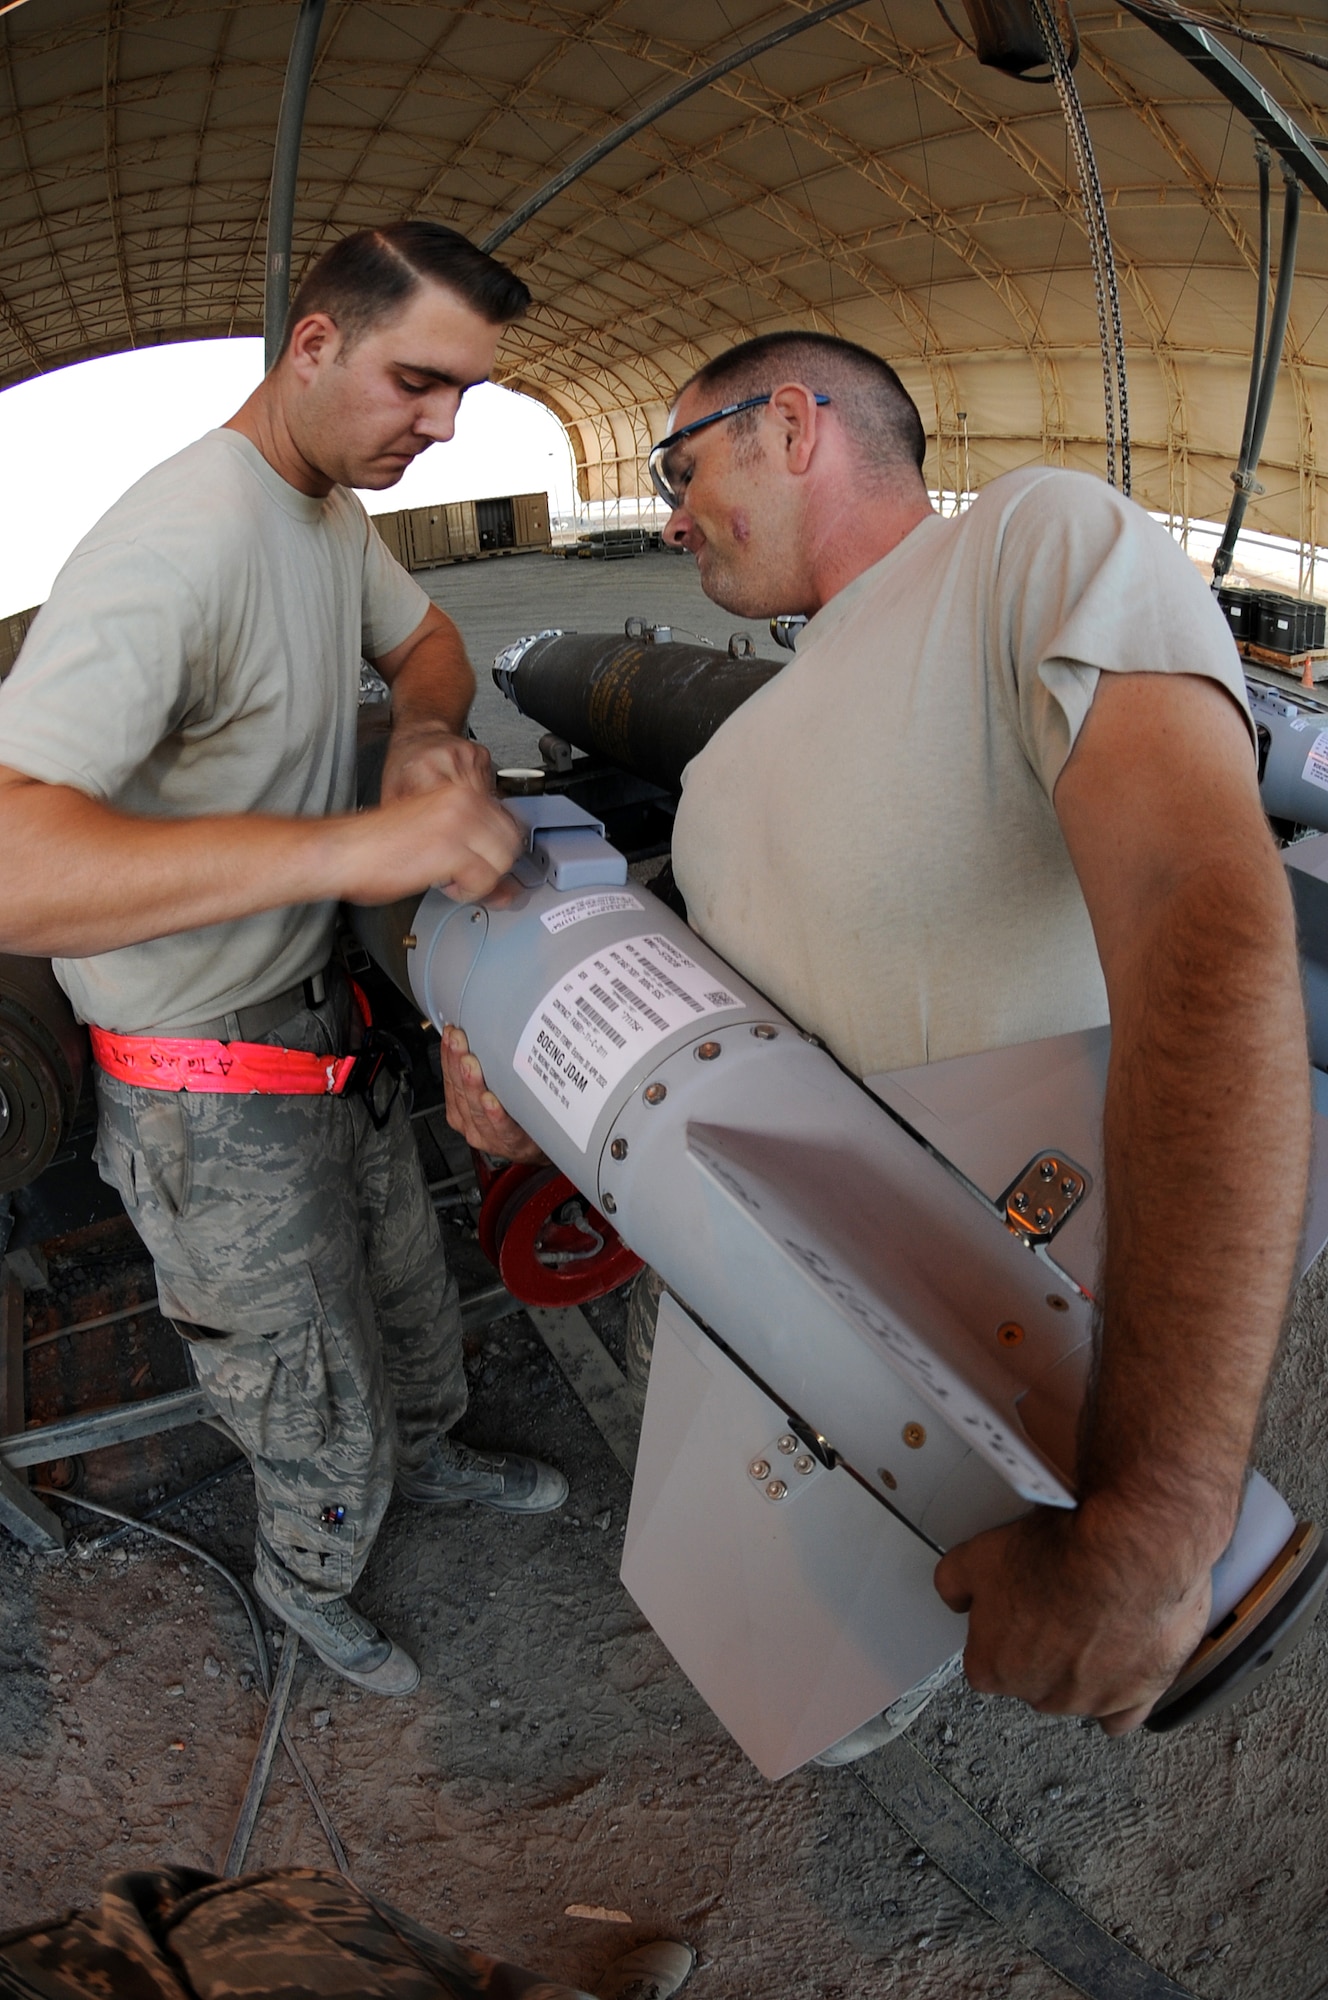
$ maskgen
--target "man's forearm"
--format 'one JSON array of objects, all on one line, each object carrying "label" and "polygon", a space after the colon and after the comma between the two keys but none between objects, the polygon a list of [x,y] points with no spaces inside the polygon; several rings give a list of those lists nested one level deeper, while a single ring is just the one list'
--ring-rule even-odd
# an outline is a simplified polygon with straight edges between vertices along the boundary
[{"label": "man's forearm", "polygon": [[335,896],[339,822],[252,815],[176,820],[138,818],[120,813],[70,788],[8,778],[0,788],[0,816],[6,860],[6,884],[0,903],[0,948],[25,954],[76,957],[289,904],[320,901]]},{"label": "man's forearm", "polygon": [[119,813],[71,788],[42,784],[0,767],[0,849],[5,855],[8,881],[0,902],[0,949],[35,956],[80,957],[289,905],[344,900],[380,904],[436,884],[469,899],[491,894],[521,848],[515,824],[482,789],[457,785],[393,801],[371,812],[322,818],[245,815],[176,820],[139,818]]},{"label": "man's forearm", "polygon": [[392,725],[382,779],[381,796],[386,803],[462,782],[487,797],[494,787],[488,751],[462,736],[476,681],[458,630],[435,609],[435,620],[400,659],[382,663],[391,676]]},{"label": "man's forearm", "polygon": [[1079,1506],[1071,1513],[1043,1509],[949,1551],[935,1574],[944,1601],[970,1616],[965,1668],[975,1688],[1021,1696],[1041,1709],[1096,1715],[1113,1735],[1138,1725],[1202,1636],[1209,1610],[1209,1572],[1232,1532],[1263,1389],[1281,1330],[1302,1221],[1308,1152],[1308,1063],[1290,897],[1258,800],[1246,723],[1226,692],[1202,677],[1144,672],[1103,675],[1053,800],[1092,921],[1111,1009],[1112,1051],[1104,1122],[1107,1235],[1099,1361],[1078,1457]]},{"label": "man's forearm", "polygon": [[1121,1530],[1123,1562],[1130,1560],[1131,1522],[1143,1536],[1172,1538],[1178,1561],[1211,1564],[1229,1539],[1267,1375],[1278,1344],[1302,1226],[1309,1143],[1308,1072],[1290,904],[1280,866],[1270,851],[1189,875],[1158,910],[1114,980],[1112,1056],[1104,1124],[1108,1224],[1101,1352],[1080,1462],[1080,1499]]},{"label": "man's forearm", "polygon": [[410,733],[414,729],[442,726],[455,734],[463,733],[476,687],[474,674],[457,628],[449,622],[430,631],[416,644],[390,680],[393,735]]}]

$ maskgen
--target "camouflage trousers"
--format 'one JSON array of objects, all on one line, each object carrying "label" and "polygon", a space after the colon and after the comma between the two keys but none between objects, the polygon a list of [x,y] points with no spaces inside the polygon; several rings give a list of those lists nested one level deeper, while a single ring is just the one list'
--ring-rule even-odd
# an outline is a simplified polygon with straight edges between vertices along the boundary
[{"label": "camouflage trousers", "polygon": [[[403,1101],[377,1130],[363,1098],[202,1094],[150,1090],[99,1073],[98,1166],[120,1195],[155,1263],[161,1309],[188,1340],[199,1383],[253,1465],[259,1511],[255,1578],[275,1604],[304,1610],[349,1593],[360,1575],[390,1498],[396,1470],[422,1465],[436,1436],[456,1423],[466,1405],[459,1307]],[[349,1044],[349,997],[340,985],[321,1008],[299,1013],[267,1042],[337,1054]]]},{"label": "camouflage trousers", "polygon": [[186,1868],[169,1867],[108,1877],[96,1909],[0,1936],[0,2000],[82,2000],[85,1995],[125,2000],[333,2000],[590,2000],[590,1996],[439,1937],[333,1874],[290,1868],[226,1881]]}]

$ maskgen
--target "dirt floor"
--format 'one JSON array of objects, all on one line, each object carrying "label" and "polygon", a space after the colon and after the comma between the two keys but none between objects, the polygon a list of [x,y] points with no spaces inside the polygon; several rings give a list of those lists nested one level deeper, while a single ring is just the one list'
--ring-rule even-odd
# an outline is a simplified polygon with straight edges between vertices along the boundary
[{"label": "dirt floor", "polygon": [[[425,1669],[417,1695],[391,1704],[353,1691],[306,1655],[297,1670],[291,1725],[359,1882],[437,1928],[587,1987],[626,1943],[662,1933],[687,1936],[701,1951],[696,2000],[1056,2000],[1072,1988],[956,1889],[868,1791],[880,1759],[843,1771],[804,1770],[774,1786],[758,1775],[689,1687],[617,1581],[629,1482],[524,1314],[511,1315],[470,1338],[468,1440],[535,1451],[565,1468],[573,1490],[564,1511],[541,1519],[439,1515],[398,1503],[389,1514],[359,1595],[366,1609],[411,1648]],[[954,1687],[914,1729],[916,1746],[1012,1846],[1098,1922],[1201,2000],[1316,2000],[1328,1995],[1328,1657],[1320,1628],[1275,1678],[1229,1713],[1169,1736],[1120,1740]],[[80,1542],[61,1557],[34,1556],[0,1533],[0,1928],[89,1901],[107,1871],[168,1861],[220,1868],[263,1720],[249,1627],[239,1604],[216,1573],[176,1549],[139,1539],[93,1553],[94,1525],[79,1521]],[[614,629],[620,608],[685,621],[667,593],[693,581],[663,556],[602,570],[605,604],[580,566],[529,558],[431,576],[433,593],[456,608],[483,668],[478,628],[538,629],[544,577],[593,598],[580,629]],[[1328,1522],[1322,1371],[1328,1280],[1322,1265],[1303,1287],[1271,1392],[1259,1462],[1300,1513]],[[34,1419],[183,1381],[175,1340],[148,1307],[108,1328],[30,1350],[27,1394]],[[150,1272],[135,1239],[114,1218],[51,1242],[50,1287],[28,1293],[27,1336],[151,1298]],[[226,1442],[198,1427],[87,1459],[85,1492],[139,1511],[227,1462]],[[244,1467],[225,1473],[163,1522],[248,1576],[253,1491]],[[331,1865],[308,1802],[279,1751],[248,1863]],[[490,1281],[462,1210],[450,1209],[448,1239],[466,1291]],[[620,1301],[587,1311],[610,1352],[621,1354]],[[1145,1984],[1100,1986],[1097,2000],[1147,1994]]]},{"label": "dirt floor", "polygon": [[[440,1515],[399,1504],[389,1516],[360,1594],[366,1608],[420,1657],[426,1676],[416,1697],[388,1704],[353,1691],[305,1655],[296,1673],[292,1728],[359,1881],[432,1925],[588,1986],[618,1945],[661,1932],[688,1936],[703,1952],[697,1996],[1048,2000],[1071,1989],[957,1891],[866,1791],[877,1759],[849,1772],[807,1769],[773,1787],[758,1776],[677,1671],[616,1580],[629,1483],[524,1315],[514,1314],[469,1339],[469,1440],[535,1450],[566,1468],[573,1490],[563,1513],[537,1520]],[[1204,2000],[1305,2000],[1328,1991],[1328,1904],[1324,1892],[1326,1658],[1318,1633],[1277,1677],[1230,1714],[1167,1737],[1118,1741],[955,1688],[915,1728],[916,1745],[1016,1849],[1109,1930]],[[89,1899],[106,1871],[167,1860],[221,1867],[262,1721],[249,1627],[237,1600],[213,1571],[175,1549],[135,1538],[111,1550],[42,1558],[0,1541],[1,1927]],[[1320,1362],[1328,1280],[1321,1269],[1304,1289],[1270,1402],[1263,1465],[1300,1509],[1325,1519]],[[180,1380],[171,1337],[149,1309],[130,1321],[35,1350],[28,1366],[34,1415],[56,1415],[76,1387],[126,1376],[138,1395]],[[29,1335],[149,1295],[149,1268],[122,1224],[52,1245],[51,1289],[29,1294]],[[199,1427],[86,1460],[85,1491],[137,1512],[228,1460],[229,1447]],[[168,1525],[247,1576],[253,1494],[241,1467],[168,1516]],[[305,1797],[279,1752],[248,1863],[327,1865],[327,1850]],[[486,1278],[465,1221],[454,1211],[447,1237],[468,1291]],[[621,1351],[621,1302],[587,1309],[610,1352]]]}]

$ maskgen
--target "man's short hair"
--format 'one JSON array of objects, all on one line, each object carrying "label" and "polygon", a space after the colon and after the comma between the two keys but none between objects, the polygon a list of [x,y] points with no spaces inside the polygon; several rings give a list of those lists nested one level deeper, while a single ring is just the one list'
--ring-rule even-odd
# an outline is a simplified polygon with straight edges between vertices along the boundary
[{"label": "man's short hair", "polygon": [[287,316],[282,352],[286,351],[295,324],[313,313],[325,313],[335,324],[349,348],[376,324],[398,314],[425,281],[447,288],[490,325],[505,325],[522,315],[532,300],[527,287],[505,266],[448,226],[425,220],[411,220],[362,230],[340,240],[318,258],[298,287]]},{"label": "man's short hair", "polygon": [[[753,338],[716,357],[691,377],[684,390],[711,392],[722,402],[735,402],[773,390],[783,381],[796,380],[812,391],[829,395],[845,431],[859,449],[866,468],[885,470],[907,463],[921,471],[925,460],[926,438],[919,412],[895,371],[883,359],[858,344],[816,332],[784,331]],[[758,423],[759,411],[734,420],[738,436]]]}]

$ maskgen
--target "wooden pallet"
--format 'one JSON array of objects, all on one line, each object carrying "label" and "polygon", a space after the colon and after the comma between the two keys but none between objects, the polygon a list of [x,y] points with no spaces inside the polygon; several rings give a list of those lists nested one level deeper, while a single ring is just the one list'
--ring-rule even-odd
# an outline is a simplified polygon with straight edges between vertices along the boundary
[{"label": "wooden pallet", "polygon": [[411,573],[419,574],[437,567],[451,566],[503,557],[511,557],[534,554],[547,554],[552,552],[549,544],[538,544],[522,547],[507,547],[489,550],[479,550],[437,558],[415,567]]},{"label": "wooden pallet", "polygon": [[1237,640],[1238,651],[1245,661],[1268,668],[1298,680],[1307,688],[1328,679],[1328,648],[1290,655],[1259,646],[1249,640]]}]

